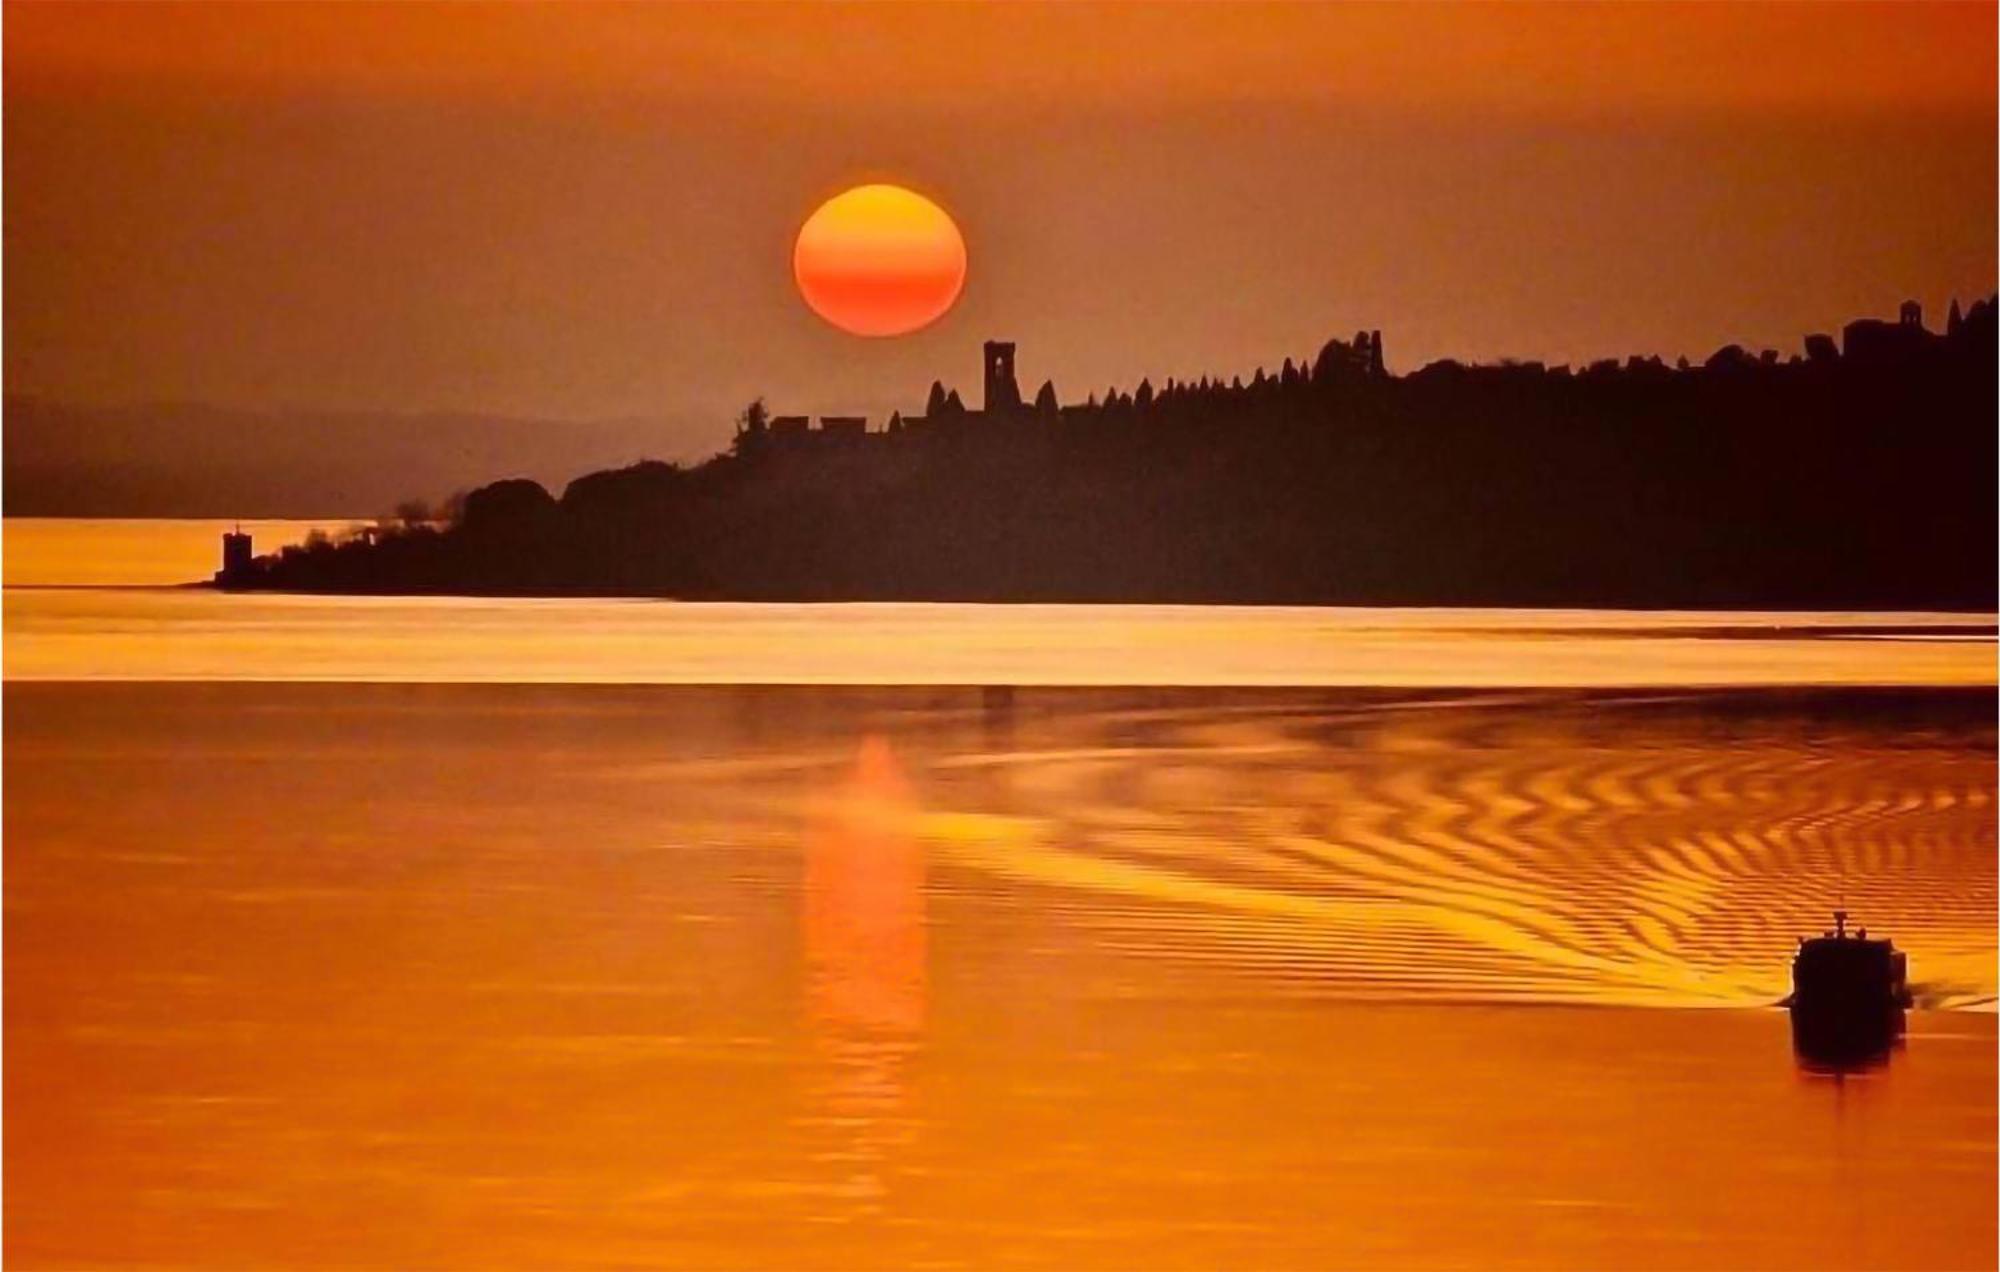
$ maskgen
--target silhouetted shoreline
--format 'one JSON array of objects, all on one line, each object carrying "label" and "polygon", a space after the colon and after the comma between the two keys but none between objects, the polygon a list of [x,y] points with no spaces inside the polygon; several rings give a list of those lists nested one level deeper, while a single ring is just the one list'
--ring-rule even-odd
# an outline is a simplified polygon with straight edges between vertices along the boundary
[{"label": "silhouetted shoreline", "polygon": [[1363,332],[1247,380],[1148,383],[1062,407],[1051,384],[1029,399],[1015,385],[1012,345],[988,344],[984,410],[934,384],[922,417],[893,416],[881,431],[854,417],[769,416],[753,403],[730,452],[689,468],[655,461],[578,477],[557,499],[533,480],[505,479],[473,491],[443,524],[414,511],[356,536],[235,561],[216,580],[223,588],[383,594],[628,595],[737,600],[872,600],[1986,610],[1995,607],[1995,303],[1989,298],[1931,333],[1912,304],[1894,321],[1861,320],[1788,359],[1729,346],[1697,366],[1637,357],[1580,368],[1438,362],[1401,377],[1385,369],[1380,332]]}]

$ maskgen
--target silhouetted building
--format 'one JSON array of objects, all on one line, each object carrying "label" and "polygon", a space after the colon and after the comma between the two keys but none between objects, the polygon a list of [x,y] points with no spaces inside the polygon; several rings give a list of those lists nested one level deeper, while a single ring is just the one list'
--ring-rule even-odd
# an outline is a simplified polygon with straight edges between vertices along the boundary
[{"label": "silhouetted building", "polygon": [[768,424],[769,435],[773,443],[789,446],[799,446],[809,440],[810,418],[803,415],[772,416]]},{"label": "silhouetted building", "polygon": [[222,564],[214,579],[219,583],[225,583],[247,574],[254,559],[252,535],[242,531],[239,526],[236,530],[222,534]]},{"label": "silhouetted building", "polygon": [[1892,360],[1910,357],[1920,352],[1936,338],[1923,327],[1921,306],[1916,301],[1906,301],[1900,307],[1897,321],[1893,323],[1878,319],[1860,319],[1846,325],[1843,332],[1843,355],[1849,359]]},{"label": "silhouetted building", "polygon": [[819,432],[827,441],[857,441],[867,437],[866,416],[824,416],[819,417]]},{"label": "silhouetted building", "polygon": [[1351,343],[1337,338],[1329,340],[1322,348],[1312,365],[1311,376],[1315,383],[1330,383],[1339,378],[1379,378],[1386,375],[1380,331],[1358,331]]},{"label": "silhouetted building", "polygon": [[[1829,340],[1812,340],[1813,363],[1788,366],[1754,348],[1726,347],[1707,370],[1645,358],[1550,370],[1537,363],[1439,364],[1405,375],[1386,374],[1376,331],[1328,342],[1317,359],[1277,358],[1252,375],[1140,381],[1061,405],[1051,385],[1029,413],[970,412],[944,384],[932,385],[927,416],[849,444],[802,415],[779,420],[760,448],[688,468],[654,463],[577,478],[558,502],[532,480],[498,481],[467,494],[449,528],[309,545],[254,559],[227,587],[395,593],[659,595],[712,599],[1208,602],[1302,604],[1576,604],[1627,607],[1990,610],[1994,604],[1993,514],[1996,302],[1985,298],[1962,309],[1956,337],[1926,332],[1917,308],[1849,331],[1854,349],[1918,350],[1910,356],[1835,356]],[[994,343],[991,403],[1011,404],[1012,347]]]},{"label": "silhouetted building", "polygon": [[1732,343],[1718,349],[1702,363],[1704,369],[1713,372],[1740,372],[1755,366],[1757,359],[1740,345]]},{"label": "silhouetted building", "polygon": [[988,341],[984,347],[984,398],[983,409],[989,414],[1012,413],[1020,411],[1022,402],[1015,375],[1014,363],[1015,347],[1014,342]]}]

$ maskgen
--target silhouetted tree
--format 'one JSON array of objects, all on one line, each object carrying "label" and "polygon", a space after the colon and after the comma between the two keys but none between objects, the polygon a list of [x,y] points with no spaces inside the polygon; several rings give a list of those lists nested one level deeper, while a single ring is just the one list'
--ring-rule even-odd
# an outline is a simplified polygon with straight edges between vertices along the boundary
[{"label": "silhouetted tree", "polygon": [[1034,408],[1037,413],[1044,416],[1054,416],[1059,413],[1059,404],[1055,388],[1051,380],[1045,380],[1034,400]]},{"label": "silhouetted tree", "polygon": [[751,401],[739,414],[736,421],[737,426],[732,441],[732,452],[740,455],[753,452],[763,443],[768,429],[769,413],[763,397],[759,396]]},{"label": "silhouetted tree", "polygon": [[940,381],[934,380],[930,388],[926,401],[926,415],[932,417],[939,416],[945,412],[947,401],[946,390]]},{"label": "silhouetted tree", "polygon": [[517,527],[538,519],[555,508],[555,501],[546,489],[532,479],[514,478],[495,482],[475,490],[466,496],[462,524],[468,530]]},{"label": "silhouetted tree", "polygon": [[[1848,324],[1845,347],[1816,337],[1811,360],[1793,364],[1734,351],[1708,370],[1641,356],[1552,369],[1533,362],[1465,366],[1445,359],[1399,377],[1372,369],[1378,334],[1327,343],[1309,374],[1292,358],[1290,376],[1170,381],[1062,408],[1050,383],[1035,398],[1047,427],[934,430],[892,415],[897,443],[826,447],[802,433],[793,464],[642,464],[577,477],[557,500],[525,478],[492,484],[459,501],[452,527],[321,543],[261,559],[231,586],[367,592],[546,592],[754,599],[1148,600],[1304,603],[1992,609],[1994,602],[1996,303],[1981,299],[1940,335],[1910,317]],[[931,409],[944,421],[963,405],[937,384]]]},{"label": "silhouetted tree", "polygon": [[395,509],[395,519],[404,529],[427,525],[434,520],[434,514],[428,502],[421,499],[413,499],[400,502]]}]

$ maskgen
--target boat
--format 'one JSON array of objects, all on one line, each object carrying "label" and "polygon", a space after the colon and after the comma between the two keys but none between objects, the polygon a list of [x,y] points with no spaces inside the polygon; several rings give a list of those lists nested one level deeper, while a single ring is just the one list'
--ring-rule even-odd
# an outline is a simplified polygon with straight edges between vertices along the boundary
[{"label": "boat", "polygon": [[1790,1010],[1795,1044],[1801,1053],[1830,1058],[1865,1058],[1885,1052],[1902,1036],[1905,1010],[1911,1005],[1905,953],[1896,949],[1892,940],[1870,937],[1865,926],[1848,932],[1846,910],[1834,910],[1834,928],[1819,936],[1801,939],[1792,966],[1793,991],[1784,1003]]}]

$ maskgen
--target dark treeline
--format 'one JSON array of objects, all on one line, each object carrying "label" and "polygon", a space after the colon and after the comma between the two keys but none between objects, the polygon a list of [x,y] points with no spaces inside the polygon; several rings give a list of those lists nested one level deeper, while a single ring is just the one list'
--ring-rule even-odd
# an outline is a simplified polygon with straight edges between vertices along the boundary
[{"label": "dark treeline", "polygon": [[1996,321],[1989,299],[1932,334],[1909,305],[1898,322],[1862,321],[1788,359],[1727,347],[1697,367],[1638,358],[1581,368],[1437,363],[1400,377],[1383,370],[1379,336],[1329,342],[1316,358],[1242,380],[1147,385],[1062,408],[1050,387],[1026,401],[1013,386],[1010,347],[998,389],[989,348],[986,412],[969,410],[937,385],[925,415],[864,434],[858,421],[771,420],[753,406],[731,452],[689,468],[654,461],[578,478],[557,499],[531,480],[504,480],[472,492],[448,525],[408,524],[260,558],[221,579],[225,586],[335,592],[654,595],[720,599],[886,599],[1780,608],[1991,608],[1995,605]]}]

